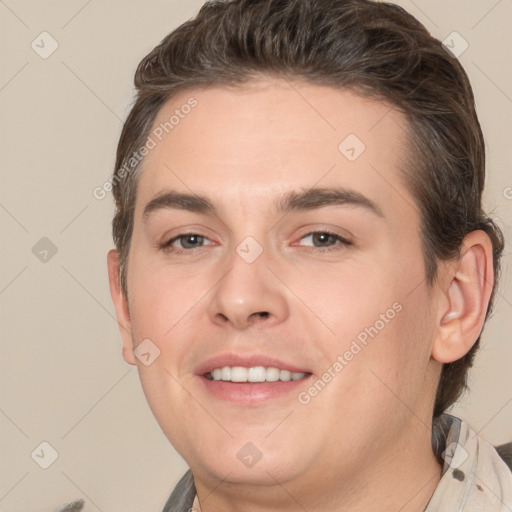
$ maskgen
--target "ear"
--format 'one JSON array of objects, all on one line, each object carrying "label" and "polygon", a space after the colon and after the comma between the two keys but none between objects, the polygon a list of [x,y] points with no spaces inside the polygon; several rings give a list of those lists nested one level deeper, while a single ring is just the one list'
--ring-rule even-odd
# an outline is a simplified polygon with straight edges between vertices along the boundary
[{"label": "ear", "polygon": [[119,253],[115,250],[109,250],[107,257],[107,262],[109,279],[109,283],[111,295],[115,308],[119,327],[123,342],[123,346],[122,353],[125,360],[128,364],[136,365],[133,349],[133,341],[131,333],[131,322],[128,301],[122,290],[120,283],[119,262]]},{"label": "ear", "polygon": [[443,275],[439,280],[443,289],[441,291],[442,298],[439,302],[437,333],[432,350],[432,358],[441,363],[450,363],[463,357],[472,347],[478,338],[482,330],[489,302],[494,284],[493,251],[491,240],[485,232],[478,230],[470,233],[463,239],[460,257],[456,261],[448,263],[444,268]]}]

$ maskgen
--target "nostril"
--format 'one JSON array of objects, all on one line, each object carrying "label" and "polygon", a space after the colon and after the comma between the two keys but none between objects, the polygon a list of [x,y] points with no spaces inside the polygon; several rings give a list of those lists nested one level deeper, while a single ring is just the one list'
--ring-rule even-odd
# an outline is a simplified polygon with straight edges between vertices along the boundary
[{"label": "nostril", "polygon": [[270,317],[270,313],[266,311],[259,311],[261,312],[256,312],[251,314],[248,320],[250,321],[251,320],[256,321],[257,318],[266,318]]}]

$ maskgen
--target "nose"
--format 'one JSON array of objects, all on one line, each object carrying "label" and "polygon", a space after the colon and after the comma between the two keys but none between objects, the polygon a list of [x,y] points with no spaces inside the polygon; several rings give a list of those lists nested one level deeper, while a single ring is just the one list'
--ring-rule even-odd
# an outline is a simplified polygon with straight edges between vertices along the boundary
[{"label": "nose", "polygon": [[289,313],[289,308],[284,285],[267,266],[268,260],[265,255],[265,251],[254,261],[250,263],[245,260],[234,250],[229,260],[226,273],[214,289],[208,305],[208,314],[211,320],[218,325],[223,326],[231,325],[235,330],[242,330],[252,326],[272,326],[284,321]]}]

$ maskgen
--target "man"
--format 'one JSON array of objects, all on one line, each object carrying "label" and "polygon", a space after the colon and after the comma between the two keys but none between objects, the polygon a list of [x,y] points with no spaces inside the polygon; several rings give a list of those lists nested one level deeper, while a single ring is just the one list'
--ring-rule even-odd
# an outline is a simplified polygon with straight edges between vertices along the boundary
[{"label": "man", "polygon": [[190,467],[165,506],[164,511],[381,511],[512,510],[512,473],[496,451],[464,422],[443,412],[461,395],[492,303],[503,245],[502,233],[480,207],[485,171],[484,143],[468,78],[460,64],[417,21],[398,6],[365,0],[236,0],[207,2],[196,17],[172,32],[140,63],[134,80],[139,94],[122,132],[112,182],[117,209],[112,228],[117,249],[108,253],[110,285],[123,339],[123,356],[129,364],[137,365],[145,395],[163,432]]}]

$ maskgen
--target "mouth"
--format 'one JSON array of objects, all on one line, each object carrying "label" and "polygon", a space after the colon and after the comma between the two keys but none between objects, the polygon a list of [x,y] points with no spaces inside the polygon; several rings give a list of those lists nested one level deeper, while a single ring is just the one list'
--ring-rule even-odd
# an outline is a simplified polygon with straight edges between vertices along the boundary
[{"label": "mouth", "polygon": [[293,391],[300,387],[305,387],[313,378],[313,374],[309,369],[274,358],[261,355],[244,356],[233,354],[225,354],[210,359],[196,369],[196,374],[199,378],[203,389],[210,396],[221,400],[247,406],[255,406],[270,402],[277,399],[285,400],[296,399]]}]

